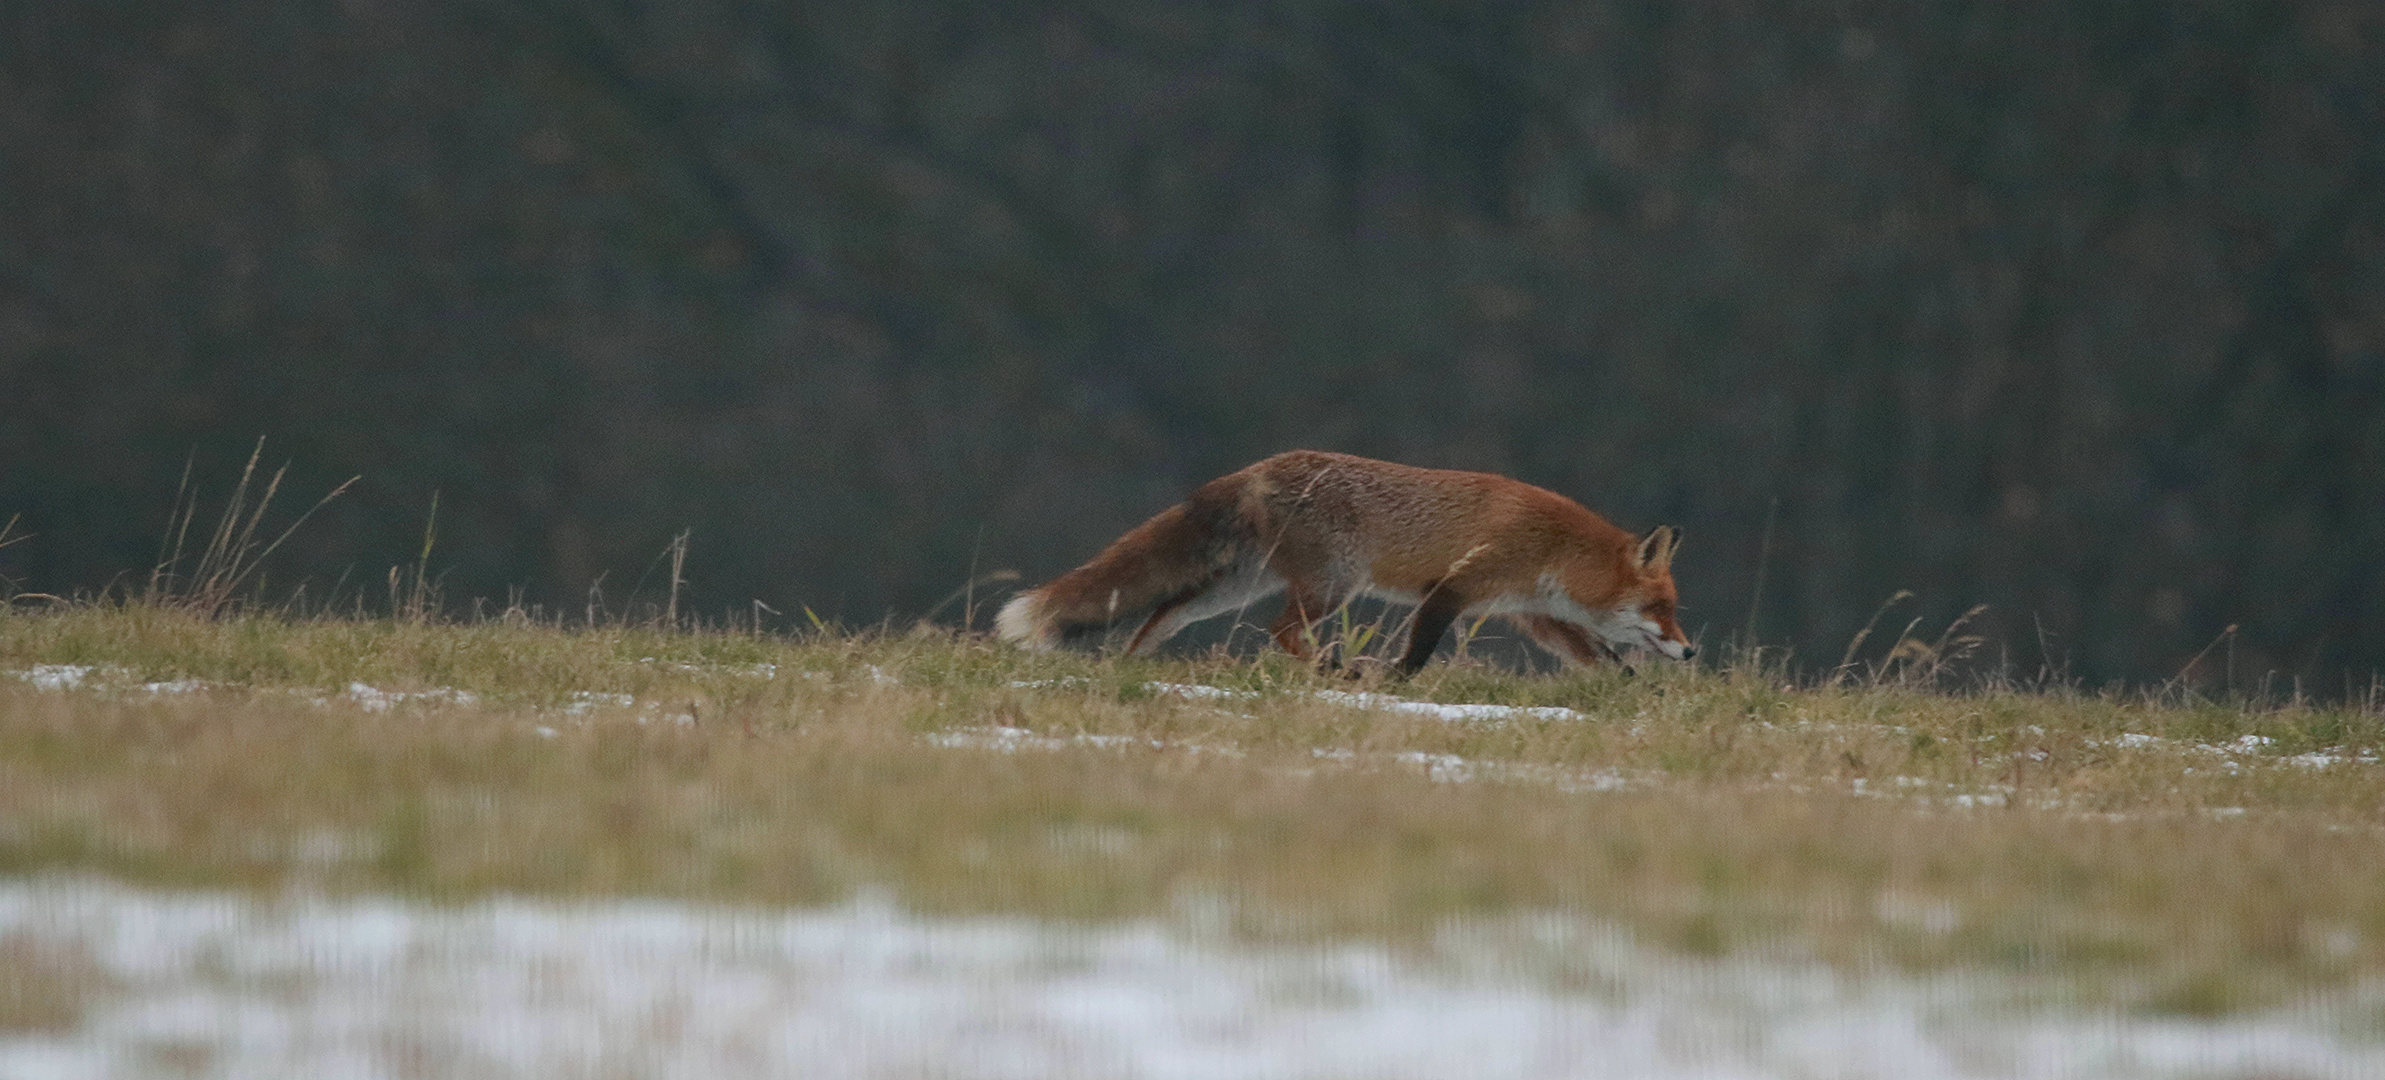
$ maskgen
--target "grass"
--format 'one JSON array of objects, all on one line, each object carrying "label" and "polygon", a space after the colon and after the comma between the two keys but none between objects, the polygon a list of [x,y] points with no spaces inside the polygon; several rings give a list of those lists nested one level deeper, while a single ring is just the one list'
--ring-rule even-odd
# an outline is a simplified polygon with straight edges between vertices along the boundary
[{"label": "grass", "polygon": [[[2375,705],[2253,704],[1992,685],[1953,693],[1876,678],[1806,686],[1758,664],[1540,676],[1440,663],[1393,692],[1422,700],[1565,706],[1584,715],[1460,721],[1333,703],[1315,692],[1350,688],[1280,658],[1143,660],[1026,654],[952,633],[771,635],[630,625],[574,629],[522,620],[308,618],[137,602],[0,607],[0,672],[89,668],[72,689],[0,675],[0,873],[97,872],[144,883],[425,895],[670,896],[734,903],[817,904],[884,889],[921,911],[1099,919],[1225,911],[1234,931],[1260,938],[1410,940],[1460,921],[1560,913],[1607,918],[1688,954],[1813,954],[1855,970],[2006,972],[2052,994],[2196,1016],[2288,1001],[2385,972],[2385,715]],[[1241,696],[1187,699],[1152,684],[1206,683]]]}]

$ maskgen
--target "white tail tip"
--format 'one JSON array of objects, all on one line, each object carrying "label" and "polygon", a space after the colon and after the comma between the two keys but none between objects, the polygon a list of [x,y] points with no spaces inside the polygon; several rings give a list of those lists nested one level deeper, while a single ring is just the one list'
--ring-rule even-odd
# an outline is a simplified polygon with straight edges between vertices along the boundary
[{"label": "white tail tip", "polygon": [[1054,636],[1045,624],[1035,592],[1016,595],[1000,609],[995,620],[996,633],[1000,639],[1032,650],[1043,651],[1055,648]]}]

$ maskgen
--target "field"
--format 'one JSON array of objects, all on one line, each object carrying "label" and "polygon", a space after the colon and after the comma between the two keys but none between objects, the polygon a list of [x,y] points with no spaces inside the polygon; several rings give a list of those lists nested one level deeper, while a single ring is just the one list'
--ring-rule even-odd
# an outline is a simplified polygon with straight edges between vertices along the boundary
[{"label": "field", "polygon": [[[471,622],[192,613],[166,604],[21,604],[0,617],[0,878],[265,897],[400,898],[435,910],[492,901],[653,901],[766,912],[880,903],[911,918],[1019,918],[1050,926],[1174,925],[1247,948],[1361,947],[1428,957],[1463,929],[1578,919],[1686,964],[1759,959],[1867,978],[1971,980],[2016,1007],[2203,1022],[2334,1001],[2364,1003],[2328,1021],[2363,1043],[2385,1040],[2375,989],[2385,958],[2385,717],[2377,703],[2262,702],[1876,677],[1800,681],[1762,663],[1642,664],[1638,673],[1522,674],[1471,662],[1437,663],[1405,685],[1318,676],[1277,655],[1146,660],[1030,655],[947,630],[779,635],[645,625],[565,627],[514,615]],[[68,1031],[112,992],[85,957],[0,932],[0,1031]],[[1595,992],[1597,968],[1553,948],[1501,960],[1546,987]]]}]

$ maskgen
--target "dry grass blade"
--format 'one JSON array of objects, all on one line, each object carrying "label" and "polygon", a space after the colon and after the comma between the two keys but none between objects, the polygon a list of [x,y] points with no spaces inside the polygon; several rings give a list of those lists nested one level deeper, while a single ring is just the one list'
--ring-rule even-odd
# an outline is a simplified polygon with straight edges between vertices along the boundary
[{"label": "dry grass blade", "polygon": [[151,571],[145,602],[181,608],[210,616],[220,615],[232,606],[266,559],[320,509],[344,493],[361,478],[352,477],[333,488],[266,543],[258,543],[258,531],[286,475],[288,464],[277,469],[250,503],[264,442],[259,438],[187,578],[177,574],[175,567],[182,561],[185,543],[198,511],[198,494],[190,483],[191,465],[187,460],[159,560]]},{"label": "dry grass blade", "polygon": [[2191,685],[2189,678],[2196,668],[2209,653],[2223,642],[2232,642],[2239,629],[2239,625],[2232,622],[2184,664],[2170,681],[2182,690],[2190,689]]},{"label": "dry grass blade", "polygon": [[181,560],[190,527],[196,516],[196,497],[191,483],[196,451],[187,456],[170,509],[166,529],[161,536],[159,551],[151,569],[143,596],[152,602],[161,601],[174,593],[174,568]]},{"label": "dry grass blade", "polygon": [[963,604],[962,628],[974,626],[975,590],[985,585],[1019,581],[1022,576],[1015,570],[1000,569],[978,574],[972,573],[963,584],[942,598],[915,621],[922,626],[930,625],[937,616],[957,601]]},{"label": "dry grass blade", "polygon": [[680,624],[678,610],[681,587],[685,584],[684,569],[691,529],[684,529],[671,540],[668,550],[669,560],[669,588],[665,619],[667,625],[677,628]]},{"label": "dry grass blade", "polygon": [[1986,640],[1976,635],[1960,635],[1961,629],[1988,609],[1984,605],[1976,605],[1948,624],[1935,641],[1926,642],[1911,635],[1922,620],[1921,616],[1909,621],[1884,659],[1872,670],[1871,683],[1877,685],[1888,683],[1924,687],[1934,686],[1948,675],[1951,667],[1973,655]]},{"label": "dry grass blade", "polygon": [[416,565],[408,572],[406,568],[393,565],[388,574],[389,599],[393,615],[402,620],[420,622],[430,619],[439,606],[439,598],[428,569],[428,560],[437,539],[437,517],[440,493],[434,489],[430,503],[423,538]]},{"label": "dry grass blade", "polygon": [[1840,662],[1832,671],[1829,678],[1831,683],[1836,684],[1843,680],[1847,672],[1853,667],[1856,654],[1875,628],[1879,620],[1890,608],[1914,595],[1911,591],[1900,589],[1886,599],[1850,642]]}]

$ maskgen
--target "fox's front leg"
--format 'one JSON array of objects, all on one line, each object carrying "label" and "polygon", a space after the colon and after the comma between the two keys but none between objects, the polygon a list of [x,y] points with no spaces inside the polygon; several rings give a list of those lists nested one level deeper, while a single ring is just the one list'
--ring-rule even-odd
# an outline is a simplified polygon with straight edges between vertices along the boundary
[{"label": "fox's front leg", "polygon": [[1413,615],[1409,643],[1396,669],[1403,678],[1414,675],[1430,658],[1444,634],[1467,605],[1466,600],[1454,591],[1437,588],[1428,591]]},{"label": "fox's front leg", "polygon": [[1321,648],[1312,653],[1311,646],[1316,644],[1313,631],[1328,611],[1316,590],[1304,584],[1288,582],[1283,610],[1270,627],[1270,635],[1279,648],[1295,657],[1312,663],[1323,657],[1330,660],[1330,652]]},{"label": "fox's front leg", "polygon": [[1616,664],[1626,676],[1635,674],[1634,670],[1606,641],[1594,637],[1576,626],[1545,615],[1510,616],[1510,621],[1524,631],[1532,640],[1551,653],[1586,667],[1597,667],[1602,660]]},{"label": "fox's front leg", "polygon": [[1270,636],[1284,651],[1327,672],[1339,671],[1355,679],[1359,672],[1347,665],[1348,641],[1337,638],[1329,644],[1319,630],[1327,619],[1346,605],[1350,598],[1348,592],[1327,587],[1323,589],[1291,581],[1287,586],[1285,607],[1270,628]]}]

